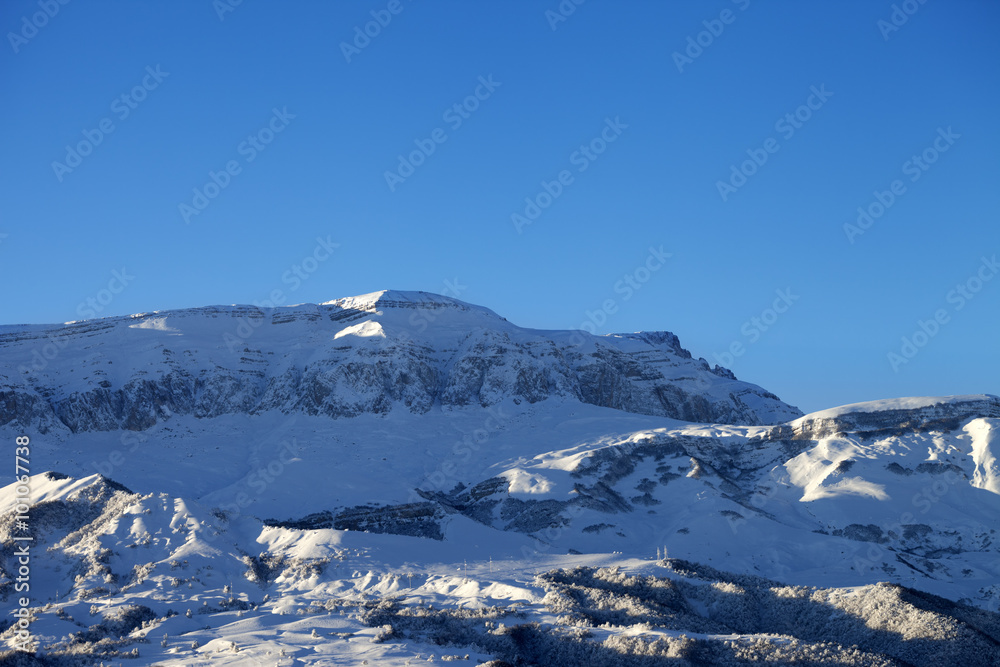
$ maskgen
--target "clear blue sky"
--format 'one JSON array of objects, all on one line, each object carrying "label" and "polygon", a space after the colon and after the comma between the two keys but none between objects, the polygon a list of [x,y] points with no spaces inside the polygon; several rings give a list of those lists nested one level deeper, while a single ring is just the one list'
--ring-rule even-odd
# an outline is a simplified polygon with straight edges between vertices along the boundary
[{"label": "clear blue sky", "polygon": [[[222,2],[70,2],[46,18],[38,1],[10,0],[0,6],[3,145],[0,161],[0,274],[4,284],[0,323],[52,322],[210,304],[260,302],[279,289],[286,303],[315,302],[387,288],[446,292],[457,278],[461,299],[489,307],[516,323],[537,328],[577,328],[591,321],[598,333],[669,329],[694,353],[713,362],[735,343],[743,345],[732,370],[806,410],[883,397],[1000,391],[1000,278],[977,285],[982,259],[1000,252],[1000,129],[1000,5],[968,0],[898,3],[917,10],[894,30],[892,2],[586,2],[557,22],[558,2],[244,2],[219,16]],[[897,180],[898,197],[851,243],[844,228]],[[943,322],[894,370],[888,357],[939,311]],[[402,182],[385,178],[419,143],[435,148]],[[511,222],[544,188],[562,192],[529,225]],[[730,191],[718,186],[753,155],[766,161]],[[225,184],[198,214],[182,214],[212,178]],[[376,36],[343,53],[374,13],[388,25],[367,27]],[[338,245],[324,262],[309,260],[317,251],[317,237]],[[791,290],[790,306],[773,318],[776,290]],[[672,255],[645,269],[651,246]],[[909,162],[926,151],[933,164]],[[612,313],[590,317],[610,300]],[[66,156],[82,142],[83,158]]]}]

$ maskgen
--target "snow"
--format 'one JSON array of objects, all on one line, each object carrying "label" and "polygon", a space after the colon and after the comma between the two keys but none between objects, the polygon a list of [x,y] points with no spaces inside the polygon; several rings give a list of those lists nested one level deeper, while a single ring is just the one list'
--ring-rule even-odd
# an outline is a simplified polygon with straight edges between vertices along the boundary
[{"label": "snow", "polygon": [[129,328],[136,329],[148,329],[163,332],[179,334],[180,331],[167,325],[166,321],[167,317],[145,317],[141,315],[133,315],[132,318],[141,318],[140,323],[129,325]]},{"label": "snow", "polygon": [[857,477],[844,477],[839,479],[835,477],[839,466],[846,461],[868,456],[866,449],[853,440],[839,437],[822,439],[810,450],[802,453],[785,464],[791,484],[804,489],[800,501],[805,502],[847,495],[867,496],[879,500],[885,500],[889,498],[884,485],[873,483]]},{"label": "snow", "polygon": [[962,395],[931,397],[912,397],[894,398],[854,403],[810,413],[792,422],[792,425],[808,421],[823,419],[831,419],[854,413],[872,413],[896,410],[912,410],[941,405],[950,405],[995,399],[996,396],[985,394],[974,394],[972,395]]},{"label": "snow", "polygon": [[382,327],[378,322],[370,321],[365,322],[345,328],[335,334],[333,339],[339,339],[348,336],[353,336],[361,338],[369,338],[376,337],[385,339],[386,335]]},{"label": "snow", "polygon": [[528,472],[519,468],[513,468],[499,475],[509,481],[508,492],[511,496],[543,497],[551,495],[556,485],[548,476]]},{"label": "snow", "polygon": [[969,423],[964,430],[971,436],[972,445],[971,454],[975,468],[971,482],[974,487],[984,489],[1000,495],[1000,463],[997,458],[1000,453],[1000,420],[992,419],[978,419]]},{"label": "snow", "polygon": [[[867,595],[874,583],[885,580],[991,609],[1000,598],[1000,551],[994,530],[1000,511],[1000,419],[981,417],[927,429],[915,427],[790,439],[782,427],[691,423],[586,404],[562,394],[531,403],[487,386],[481,396],[497,400],[336,418],[276,407],[221,415],[173,414],[140,431],[32,429],[32,513],[46,517],[32,561],[34,632],[47,641],[65,640],[82,626],[57,618],[56,609],[91,627],[90,606],[109,611],[140,603],[155,610],[156,623],[134,630],[144,665],[358,664],[448,663],[454,655],[491,659],[470,647],[444,647],[416,639],[373,643],[380,629],[363,624],[359,606],[397,597],[400,604],[454,610],[518,604],[531,620],[558,625],[535,575],[558,568],[622,567],[630,574],[678,579],[652,562],[658,551],[725,571],[769,577],[782,584],[836,588],[830,596]],[[237,306],[157,313],[71,325],[89,345],[67,348],[34,376],[59,396],[129,379],[128,364],[154,378],[171,370],[166,358],[183,355],[184,372],[212,374],[224,358],[246,370],[267,362],[276,378],[311,364],[330,363],[332,350],[345,350],[344,364],[370,353],[401,354],[425,345],[438,372],[461,359],[453,353],[483,345],[496,352],[493,380],[513,383],[523,369],[507,354],[518,344],[538,345],[540,360],[554,356],[561,333],[519,329],[487,309],[420,292],[382,291],[320,304],[274,309],[233,353],[223,339],[238,323],[260,320],[261,309]],[[359,529],[288,527],[312,514],[432,506],[440,539],[381,531],[374,518]],[[853,404],[804,416],[793,425],[855,414],[948,407],[994,400],[988,395],[904,398]],[[5,372],[12,378],[50,329],[5,326],[0,335],[33,337],[5,347]],[[730,390],[729,379],[706,387],[688,375],[694,365],[655,362],[665,377],[714,397]],[[641,335],[586,337],[584,352],[612,344],[639,355],[652,349]],[[678,632],[639,623],[593,629],[596,636],[679,637]],[[0,530],[9,538],[18,485],[0,487]],[[704,587],[735,598],[733,582],[713,581]],[[178,336],[194,341],[178,353],[162,336]],[[22,430],[5,423],[0,438],[10,443]],[[353,390],[331,381],[323,389],[348,396]],[[712,608],[693,597],[690,604],[708,614]],[[231,597],[247,609],[226,608]],[[55,469],[69,478],[36,473]],[[210,613],[195,613],[207,601]]]}]

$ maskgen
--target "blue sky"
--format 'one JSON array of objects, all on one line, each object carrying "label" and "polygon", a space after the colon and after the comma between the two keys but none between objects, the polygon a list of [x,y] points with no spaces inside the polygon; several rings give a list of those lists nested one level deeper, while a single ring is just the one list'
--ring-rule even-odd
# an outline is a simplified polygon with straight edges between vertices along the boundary
[{"label": "blue sky", "polygon": [[[791,3],[748,0],[695,3],[637,2],[285,2],[67,3],[12,0],[0,6],[4,147],[0,161],[0,271],[5,287],[0,323],[52,322],[210,304],[262,302],[277,289],[286,303],[315,302],[388,288],[456,294],[530,328],[594,328],[598,333],[670,329],[691,350],[807,410],[891,396],[1000,392],[1000,283],[991,257],[999,253],[1000,57],[1000,5],[984,1]],[[858,207],[876,214],[858,227]]]}]

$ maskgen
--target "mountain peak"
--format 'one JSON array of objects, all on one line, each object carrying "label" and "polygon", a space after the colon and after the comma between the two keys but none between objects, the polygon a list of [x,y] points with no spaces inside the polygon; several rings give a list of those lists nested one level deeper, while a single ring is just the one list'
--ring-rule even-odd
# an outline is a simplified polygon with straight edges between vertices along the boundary
[{"label": "mountain peak", "polygon": [[391,307],[402,304],[447,303],[457,301],[452,298],[437,294],[423,291],[384,289],[364,294],[338,298],[318,305],[334,305],[347,308],[355,308],[360,309],[369,308],[378,304]]},{"label": "mountain peak", "polygon": [[318,304],[322,306],[332,306],[348,311],[356,311],[376,314],[385,309],[394,310],[437,310],[448,308],[460,311],[475,311],[500,319],[504,319],[488,308],[468,303],[452,297],[429,292],[386,289],[360,295],[340,298]]}]

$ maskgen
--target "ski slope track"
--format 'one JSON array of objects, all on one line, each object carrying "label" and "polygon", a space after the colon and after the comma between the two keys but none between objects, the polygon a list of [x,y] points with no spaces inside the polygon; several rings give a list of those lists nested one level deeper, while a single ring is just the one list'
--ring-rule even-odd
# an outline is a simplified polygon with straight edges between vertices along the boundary
[{"label": "ski slope track", "polygon": [[[0,665],[336,665],[348,664],[701,665],[705,664],[1000,665],[1000,399],[990,395],[900,398],[849,405],[805,415],[773,394],[690,355],[670,332],[593,335],[520,328],[488,309],[427,292],[384,291],[322,303],[276,308],[217,306],[62,324],[0,327],[0,436],[12,458],[16,438],[29,437],[29,478],[0,488],[0,605]],[[21,651],[15,611],[27,594],[32,654]],[[29,591],[18,589],[23,537],[31,536]],[[24,517],[24,486],[30,487],[30,507]]]}]

